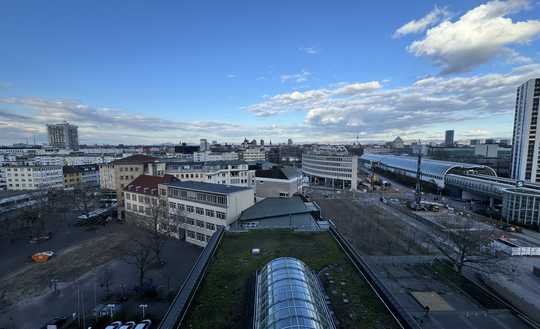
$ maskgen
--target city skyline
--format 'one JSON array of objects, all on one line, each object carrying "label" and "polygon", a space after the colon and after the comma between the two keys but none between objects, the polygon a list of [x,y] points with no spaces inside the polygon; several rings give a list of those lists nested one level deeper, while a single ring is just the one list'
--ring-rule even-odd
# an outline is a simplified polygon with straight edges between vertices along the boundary
[{"label": "city skyline", "polygon": [[[168,2],[155,7],[136,3],[101,6],[64,3],[53,12],[44,4],[3,4],[7,19],[0,22],[3,31],[14,31],[5,37],[5,53],[0,62],[0,123],[3,144],[32,140],[35,135],[40,142],[46,142],[46,124],[67,121],[79,126],[80,144],[108,143],[141,144],[196,142],[201,138],[239,143],[245,137],[284,142],[289,138],[299,142],[336,142],[371,141],[390,140],[399,135],[404,139],[443,140],[447,128],[456,130],[456,140],[512,136],[516,88],[529,79],[540,77],[540,21],[537,14],[540,4],[531,1],[437,2],[419,1],[413,4],[393,4],[395,13],[388,13],[385,4],[366,4],[342,3],[338,5],[273,3],[269,4],[234,3],[208,14],[210,4],[184,5]],[[140,25],[141,15],[160,16],[161,20]],[[37,24],[17,24],[23,16]],[[241,11],[247,13],[240,19],[234,14]],[[44,9],[28,11],[26,5]],[[38,23],[51,20],[47,26]]]}]

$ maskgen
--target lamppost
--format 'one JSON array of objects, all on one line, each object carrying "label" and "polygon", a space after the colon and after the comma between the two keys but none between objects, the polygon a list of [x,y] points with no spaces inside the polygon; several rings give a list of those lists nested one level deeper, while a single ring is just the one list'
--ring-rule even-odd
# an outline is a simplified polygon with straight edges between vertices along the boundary
[{"label": "lamppost", "polygon": [[114,304],[108,304],[107,306],[109,309],[110,316],[111,320],[113,320],[114,314],[114,308],[117,306]]},{"label": "lamppost", "polygon": [[141,304],[138,306],[142,311],[142,316],[141,320],[144,320],[145,318],[145,311],[147,307],[148,309],[148,304]]}]

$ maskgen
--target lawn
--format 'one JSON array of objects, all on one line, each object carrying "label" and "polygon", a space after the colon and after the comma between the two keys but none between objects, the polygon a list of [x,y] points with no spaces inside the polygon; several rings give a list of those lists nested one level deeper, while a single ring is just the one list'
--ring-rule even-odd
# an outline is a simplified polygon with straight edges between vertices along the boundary
[{"label": "lawn", "polygon": [[[255,273],[272,259],[285,256],[295,257],[303,261],[314,271],[320,272],[325,289],[332,301],[332,305],[342,328],[391,328],[396,327],[389,315],[368,286],[354,269],[328,232],[316,233],[299,233],[283,230],[273,231],[254,231],[247,233],[227,233],[218,249],[207,274],[183,323],[183,328],[215,329],[220,328],[250,328],[253,314],[253,301]],[[251,248],[261,248],[261,255],[251,256]]]}]

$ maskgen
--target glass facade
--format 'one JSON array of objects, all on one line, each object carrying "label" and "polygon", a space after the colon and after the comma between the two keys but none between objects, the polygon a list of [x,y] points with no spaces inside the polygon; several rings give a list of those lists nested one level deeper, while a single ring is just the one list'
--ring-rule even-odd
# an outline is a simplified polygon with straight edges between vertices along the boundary
[{"label": "glass facade", "polygon": [[254,328],[259,329],[299,328],[310,329],[334,329],[335,325],[325,302],[324,294],[317,276],[302,262],[296,258],[282,257],[271,261],[257,274]]}]

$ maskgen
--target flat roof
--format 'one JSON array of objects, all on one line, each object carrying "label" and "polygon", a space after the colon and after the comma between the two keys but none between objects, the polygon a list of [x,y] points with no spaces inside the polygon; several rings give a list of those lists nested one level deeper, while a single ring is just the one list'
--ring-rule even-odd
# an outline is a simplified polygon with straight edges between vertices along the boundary
[{"label": "flat roof", "polygon": [[298,196],[294,196],[290,198],[266,198],[243,211],[238,220],[241,221],[249,221],[258,220],[266,218],[278,217],[285,216],[308,213],[315,212],[311,202],[307,204]]},{"label": "flat roof", "polygon": [[174,182],[159,184],[182,189],[194,190],[204,192],[218,193],[225,194],[229,194],[252,189],[249,187],[235,186],[231,185],[219,184],[191,181],[182,181],[178,182]]}]

